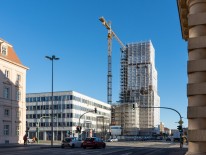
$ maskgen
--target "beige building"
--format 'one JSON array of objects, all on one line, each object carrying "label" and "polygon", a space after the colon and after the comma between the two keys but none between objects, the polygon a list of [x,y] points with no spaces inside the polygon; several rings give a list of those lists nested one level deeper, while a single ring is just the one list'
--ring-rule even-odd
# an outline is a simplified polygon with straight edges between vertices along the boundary
[{"label": "beige building", "polygon": [[23,143],[23,137],[25,133],[26,129],[26,105],[25,100],[26,96],[26,72],[28,68],[23,65],[18,57],[15,52],[12,45],[2,39],[0,39],[0,132],[0,144],[7,143]]},{"label": "beige building", "polygon": [[[113,104],[113,108],[115,111],[114,116],[115,120],[114,125],[118,125],[122,127],[122,135],[139,135],[140,133],[140,127],[139,122],[140,124],[139,117],[139,108],[133,109],[132,108],[132,104],[128,103],[123,103],[125,104]],[[137,104],[134,105],[137,106]]]},{"label": "beige building", "polygon": [[182,32],[182,36],[184,40],[188,41],[188,70],[187,68],[188,76],[187,94],[188,98],[188,114],[187,112],[188,120],[188,137],[189,145],[187,155],[206,155],[206,0],[177,0],[180,22]]}]

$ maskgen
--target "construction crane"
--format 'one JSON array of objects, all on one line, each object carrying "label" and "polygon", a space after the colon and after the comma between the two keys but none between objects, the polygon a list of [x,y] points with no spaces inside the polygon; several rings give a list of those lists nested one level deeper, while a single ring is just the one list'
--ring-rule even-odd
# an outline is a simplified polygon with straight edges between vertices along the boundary
[{"label": "construction crane", "polygon": [[107,84],[107,103],[111,105],[112,103],[112,41],[113,37],[118,41],[121,47],[122,52],[126,49],[125,45],[122,42],[117,36],[111,28],[111,22],[107,22],[104,18],[105,17],[100,17],[99,19],[106,28],[108,31],[108,37],[107,35],[108,43],[108,67]]}]

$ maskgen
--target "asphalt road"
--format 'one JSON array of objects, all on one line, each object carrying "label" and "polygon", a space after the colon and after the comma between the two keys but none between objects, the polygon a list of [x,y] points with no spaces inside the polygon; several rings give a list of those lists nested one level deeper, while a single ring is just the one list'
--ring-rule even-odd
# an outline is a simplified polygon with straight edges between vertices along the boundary
[{"label": "asphalt road", "polygon": [[43,155],[41,154],[50,155],[101,155],[184,155],[187,151],[187,146],[185,146],[181,149],[179,148],[179,144],[175,143],[159,142],[114,142],[110,143],[107,143],[107,147],[104,149],[94,149],[90,148],[88,149],[76,148],[72,149],[70,148],[66,148],[62,149],[59,145],[55,145],[55,147],[51,148],[49,144],[47,145],[41,145],[31,144],[26,146],[10,147],[1,147],[0,150],[0,155]]}]

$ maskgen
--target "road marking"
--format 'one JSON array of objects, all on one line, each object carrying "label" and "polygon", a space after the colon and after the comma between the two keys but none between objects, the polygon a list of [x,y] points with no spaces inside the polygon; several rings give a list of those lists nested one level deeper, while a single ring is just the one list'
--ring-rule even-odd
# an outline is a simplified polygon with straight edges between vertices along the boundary
[{"label": "road marking", "polygon": [[128,155],[134,153],[132,152],[127,152],[129,153],[121,154],[122,155]]},{"label": "road marking", "polygon": [[[128,148],[130,149],[127,148],[125,149],[120,149],[112,151],[109,151],[105,153],[102,153],[101,155],[113,153],[117,152],[129,150],[130,151],[132,151],[130,150],[135,148]],[[130,155],[128,154],[121,154],[124,155]]]},{"label": "road marking", "polygon": [[165,148],[161,148],[159,149],[158,149],[149,153],[146,154],[149,155],[153,154],[153,153],[161,150]]}]

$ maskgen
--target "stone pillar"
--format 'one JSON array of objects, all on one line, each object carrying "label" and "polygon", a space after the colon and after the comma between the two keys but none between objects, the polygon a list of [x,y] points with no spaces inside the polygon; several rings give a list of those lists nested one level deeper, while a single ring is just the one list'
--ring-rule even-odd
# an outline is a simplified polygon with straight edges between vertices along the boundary
[{"label": "stone pillar", "polygon": [[47,134],[45,130],[43,133],[43,140],[46,141],[47,139]]},{"label": "stone pillar", "polygon": [[64,138],[64,136],[63,131],[60,131],[61,136],[61,140],[65,139]]},{"label": "stone pillar", "polygon": [[[188,63],[188,83],[187,87],[188,105],[188,137],[189,143],[187,155],[206,155],[206,0],[178,0],[178,4],[181,23],[182,31],[184,30],[185,36],[183,33],[183,38],[188,41],[188,54],[189,58]],[[180,7],[181,3],[183,8],[185,4],[186,9],[183,9]]]}]

